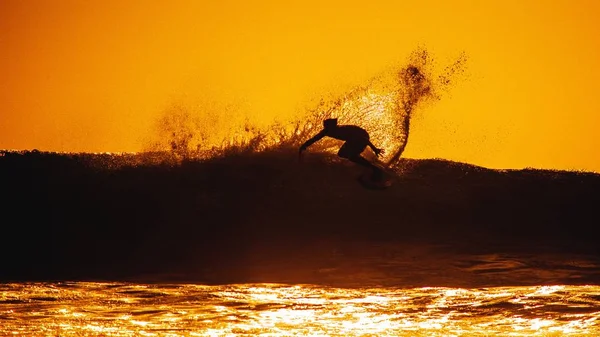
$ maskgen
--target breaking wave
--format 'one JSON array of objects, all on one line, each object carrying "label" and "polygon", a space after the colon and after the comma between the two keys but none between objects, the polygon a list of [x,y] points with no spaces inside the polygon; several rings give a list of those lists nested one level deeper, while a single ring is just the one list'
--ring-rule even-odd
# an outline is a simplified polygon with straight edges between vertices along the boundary
[{"label": "breaking wave", "polygon": [[[327,118],[338,118],[340,124],[352,124],[360,126],[369,131],[373,143],[384,150],[383,162],[392,166],[397,163],[408,143],[412,116],[421,105],[440,99],[443,92],[447,91],[465,72],[467,57],[463,52],[452,62],[441,70],[437,69],[435,60],[428,51],[422,48],[413,51],[403,65],[393,67],[372,78],[365,83],[331,99],[322,98],[316,106],[309,108],[298,118],[282,122],[276,122],[265,128],[260,128],[247,121],[242,122],[239,127],[222,132],[219,126],[219,115],[231,115],[230,107],[223,108],[219,111],[205,109],[199,116],[184,106],[178,105],[168,108],[157,122],[158,127],[157,138],[149,147],[154,150],[165,151],[182,158],[209,158],[228,154],[234,152],[258,152],[280,148],[296,147],[320,130],[323,120]],[[336,140],[325,140],[314,145],[319,151],[332,152],[336,144]]]}]

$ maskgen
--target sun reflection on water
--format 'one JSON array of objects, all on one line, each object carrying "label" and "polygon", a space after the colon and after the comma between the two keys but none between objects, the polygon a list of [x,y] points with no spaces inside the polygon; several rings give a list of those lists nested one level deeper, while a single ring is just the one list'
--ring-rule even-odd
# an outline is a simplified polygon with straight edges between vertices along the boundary
[{"label": "sun reflection on water", "polygon": [[0,335],[53,336],[345,336],[598,336],[600,332],[600,286],[558,286],[508,287],[473,289],[438,288],[355,288],[351,289],[306,285],[252,284],[213,286],[180,284],[168,285],[154,285],[115,283],[70,283],[0,284]]}]

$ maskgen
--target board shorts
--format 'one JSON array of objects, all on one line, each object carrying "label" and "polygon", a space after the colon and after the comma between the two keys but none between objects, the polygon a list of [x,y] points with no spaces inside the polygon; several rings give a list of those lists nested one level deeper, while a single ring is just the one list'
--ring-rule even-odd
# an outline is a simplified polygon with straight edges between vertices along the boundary
[{"label": "board shorts", "polygon": [[368,144],[368,142],[362,141],[348,141],[343,144],[338,152],[338,156],[344,158],[352,158],[358,156],[364,151]]}]

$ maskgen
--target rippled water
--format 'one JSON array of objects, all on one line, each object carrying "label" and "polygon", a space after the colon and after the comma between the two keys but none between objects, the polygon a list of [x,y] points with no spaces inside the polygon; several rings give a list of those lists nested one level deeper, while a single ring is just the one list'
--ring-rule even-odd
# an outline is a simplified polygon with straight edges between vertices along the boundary
[{"label": "rippled water", "polygon": [[600,332],[600,286],[558,286],[504,287],[473,289],[447,288],[418,288],[410,289],[388,288],[338,288],[309,285],[249,284],[214,286],[182,284],[159,285],[151,284],[68,282],[64,283],[17,283],[0,285],[0,333],[4,335],[47,336],[355,336],[598,336]]}]

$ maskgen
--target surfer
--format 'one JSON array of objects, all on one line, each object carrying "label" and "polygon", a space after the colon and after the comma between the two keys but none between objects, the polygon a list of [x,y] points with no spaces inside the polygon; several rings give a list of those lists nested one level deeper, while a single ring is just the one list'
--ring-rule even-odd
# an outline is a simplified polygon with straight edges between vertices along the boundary
[{"label": "surfer", "polygon": [[373,169],[373,180],[381,180],[383,177],[383,171],[376,165],[360,155],[368,145],[378,157],[383,151],[373,145],[370,141],[368,132],[362,128],[355,125],[337,125],[337,118],[323,120],[323,130],[308,140],[300,147],[299,151],[300,155],[311,145],[326,136],[345,141],[338,152],[339,157],[347,159],[359,165]]}]

